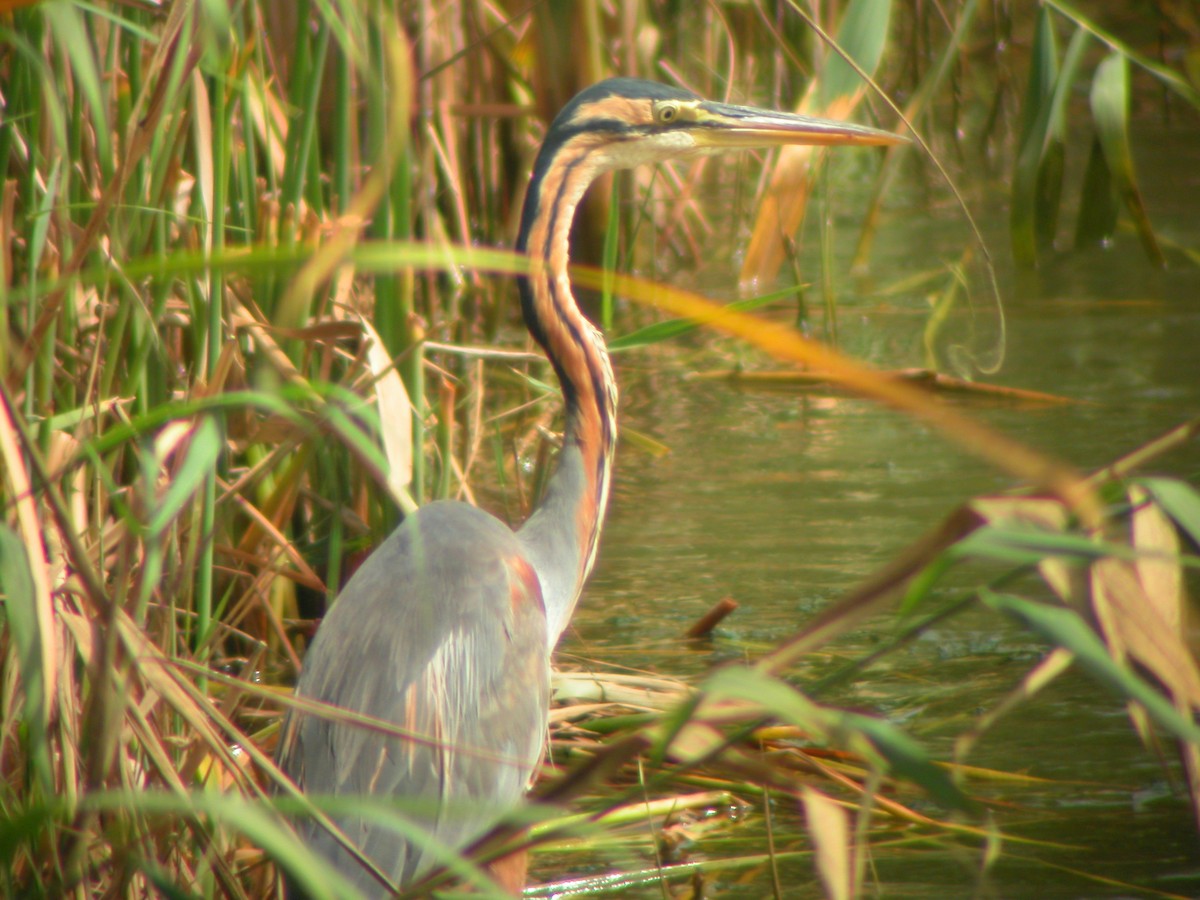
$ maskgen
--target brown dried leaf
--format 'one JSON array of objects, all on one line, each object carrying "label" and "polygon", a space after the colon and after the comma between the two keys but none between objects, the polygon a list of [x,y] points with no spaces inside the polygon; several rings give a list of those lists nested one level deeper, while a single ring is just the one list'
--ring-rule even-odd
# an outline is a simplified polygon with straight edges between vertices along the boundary
[{"label": "brown dried leaf", "polygon": [[267,325],[258,310],[247,307],[231,294],[229,300],[231,308],[231,317],[234,330],[247,332],[254,342],[257,350],[285,381],[291,384],[308,384],[275,339],[274,330]]},{"label": "brown dried leaf", "polygon": [[60,661],[51,591],[51,574],[47,549],[42,537],[42,527],[34,499],[35,495],[26,466],[18,430],[7,402],[0,401],[0,474],[8,484],[7,495],[15,508],[18,532],[25,545],[29,573],[32,585],[33,617],[36,625],[39,662],[44,682],[39,714],[42,722],[50,722],[54,709]]},{"label": "brown dried leaf", "polygon": [[[1051,533],[1061,533],[1065,531],[1068,523],[1068,513],[1064,505],[1058,500],[1034,497],[993,497],[974,500],[969,506],[991,524],[1026,524]],[[1049,586],[1064,603],[1074,606],[1073,599],[1082,596],[1081,576],[1078,567],[1071,566],[1064,560],[1050,557],[1042,561],[1038,567],[1040,573]]]},{"label": "brown dried leaf", "polygon": [[1200,710],[1200,672],[1179,631],[1165,619],[1161,610],[1149,600],[1133,564],[1110,558],[1097,561],[1091,568],[1093,606],[1103,634],[1115,659],[1131,657],[1146,667],[1176,700]]},{"label": "brown dried leaf", "polygon": [[[812,172],[826,152],[825,148],[801,145],[782,147],[762,199],[739,278],[741,285],[769,283],[774,280],[788,253],[787,242],[795,235],[803,221],[812,184]],[[819,113],[827,118],[848,119],[864,93],[861,89],[851,95],[838,97]],[[798,112],[809,113],[816,100],[815,83],[801,103]]]},{"label": "brown dried leaf", "polygon": [[375,380],[376,401],[378,405],[383,448],[389,464],[387,479],[389,488],[402,508],[407,505],[407,488],[412,479],[412,406],[401,378],[381,338],[367,319],[363,316],[361,323],[367,338],[367,361]]},{"label": "brown dried leaf", "polygon": [[990,524],[1013,523],[1032,524],[1047,531],[1058,532],[1065,530],[1068,519],[1066,510],[1060,501],[1037,497],[985,497],[971,501],[970,506]]},{"label": "brown dried leaf", "polygon": [[1183,575],[1179,560],[1180,545],[1177,532],[1170,519],[1142,488],[1135,486],[1128,492],[1134,508],[1132,519],[1132,543],[1137,550],[1142,551],[1134,565],[1149,603],[1155,607],[1167,625],[1177,634],[1183,634],[1184,610]]},{"label": "brown dried leaf", "polygon": [[122,611],[118,611],[116,625],[146,693],[138,702],[142,710],[150,710],[160,698],[187,723],[189,733],[192,737],[192,750],[206,755],[211,752],[223,757],[227,771],[235,771],[239,769],[234,752],[217,728],[222,719],[209,699],[196,691],[186,678],[186,674],[177,667],[136,623]]}]

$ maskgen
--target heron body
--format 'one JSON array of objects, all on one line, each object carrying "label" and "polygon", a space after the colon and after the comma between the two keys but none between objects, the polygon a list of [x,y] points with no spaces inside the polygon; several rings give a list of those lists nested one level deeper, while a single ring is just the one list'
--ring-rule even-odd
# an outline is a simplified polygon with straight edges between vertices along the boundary
[{"label": "heron body", "polygon": [[[361,566],[321,626],[305,662],[299,693],[395,724],[414,739],[386,738],[376,731],[314,716],[291,716],[283,740],[289,746],[280,763],[297,784],[314,794],[410,798],[414,805],[400,808],[432,839],[456,850],[478,836],[480,818],[496,820],[526,788],[541,758],[549,696],[549,659],[540,584],[513,531],[488,514],[465,503],[435,502],[412,514]],[[333,817],[347,838],[395,883],[408,884],[429,866],[422,849],[378,826],[366,815],[345,814]],[[301,837],[369,896],[382,894],[383,887],[330,832],[311,819],[297,823]]]},{"label": "heron body", "polygon": [[[561,383],[565,410],[563,445],[542,502],[516,533],[493,517],[465,503],[442,501],[420,508],[379,547],[348,582],[318,631],[297,686],[297,695],[396,725],[393,734],[313,712],[291,711],[280,738],[279,766],[302,789],[314,795],[393,799],[423,837],[459,851],[483,835],[523,795],[541,762],[547,731],[550,652],[565,629],[596,555],[607,500],[616,436],[617,388],[602,335],[578,311],[567,275],[569,234],[576,207],[589,184],[603,172],[676,158],[782,144],[885,144],[900,140],[887,132],[841,123],[706,101],[687,91],[635,79],[609,79],[581,92],[555,117],[534,164],[516,246],[530,257],[529,273],[519,283],[526,326],[546,353]],[[301,838],[368,896],[380,896],[423,877],[437,862],[425,841],[383,826],[369,811],[343,812],[330,815],[340,836],[309,818],[296,823]],[[509,868],[506,889],[519,892],[524,879],[523,865]]]}]

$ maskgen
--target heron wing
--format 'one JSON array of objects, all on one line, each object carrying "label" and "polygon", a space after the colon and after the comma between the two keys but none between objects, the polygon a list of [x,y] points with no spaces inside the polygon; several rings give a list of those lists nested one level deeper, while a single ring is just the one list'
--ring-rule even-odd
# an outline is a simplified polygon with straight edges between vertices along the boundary
[{"label": "heron wing", "polygon": [[[487,831],[524,793],[543,755],[549,696],[549,669],[545,619],[539,580],[511,531],[496,519],[464,503],[434,503],[411,515],[359,569],[323,622],[306,659],[298,694],[394,724],[405,733],[401,736],[310,713],[292,712],[281,739],[280,766],[309,794],[403,798],[398,809],[439,842],[460,849]],[[433,862],[422,848],[361,815],[333,816],[342,830],[381,869],[402,885],[423,874]],[[326,830],[310,821],[299,824],[307,842],[366,890],[378,891],[379,885]]]}]

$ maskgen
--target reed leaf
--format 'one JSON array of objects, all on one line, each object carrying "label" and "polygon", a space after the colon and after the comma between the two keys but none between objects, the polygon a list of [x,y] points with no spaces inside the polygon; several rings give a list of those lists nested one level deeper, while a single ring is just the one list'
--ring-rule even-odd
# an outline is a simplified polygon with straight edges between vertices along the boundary
[{"label": "reed leaf", "polygon": [[1110,55],[1097,67],[1090,95],[1090,102],[1098,139],[1113,183],[1126,208],[1131,215],[1145,253],[1156,266],[1163,267],[1166,262],[1150,221],[1138,185],[1130,143],[1129,102],[1129,65],[1125,56],[1115,53]]},{"label": "reed leaf", "polygon": [[1200,495],[1195,488],[1181,481],[1163,478],[1139,478],[1137,484],[1149,492],[1154,499],[1175,522],[1190,538],[1193,544],[1200,546]]},{"label": "reed leaf", "polygon": [[[870,77],[877,67],[890,20],[891,0],[849,0],[835,40],[824,34],[812,20],[802,13],[802,18],[829,44],[831,83],[827,86],[822,73],[810,85],[797,111],[835,118],[849,118],[867,91],[863,73]],[[769,285],[776,277],[787,255],[787,244],[796,234],[804,218],[812,183],[812,173],[823,156],[820,148],[801,146],[781,148],[768,185],[761,199],[739,277],[740,285]]]},{"label": "reed leaf", "polygon": [[1141,704],[1158,723],[1182,740],[1193,743],[1200,741],[1200,728],[1187,716],[1181,715],[1172,703],[1126,665],[1114,660],[1093,629],[1074,611],[1050,606],[1007,594],[985,592],[981,598],[988,607],[1017,619],[1050,642],[1071,652],[1081,666],[1094,678],[1119,696]]},{"label": "reed leaf", "polygon": [[1020,146],[1014,169],[1010,223],[1014,257],[1020,265],[1036,266],[1040,255],[1051,248],[1056,234],[1061,199],[1067,135],[1065,110],[1090,38],[1082,29],[1074,32],[1060,67],[1053,22],[1048,9],[1044,6],[1040,11],[1023,114]]},{"label": "reed leaf", "polygon": [[[527,270],[510,246],[522,188],[543,125],[575,89],[605,72],[705,86],[710,95],[792,98],[818,23],[796,5],[544,4],[513,12],[493,3],[0,3],[0,895],[19,896],[276,896],[277,866],[313,896],[349,896],[334,872],[295,841],[287,821],[360,800],[288,796],[271,761],[290,678],[322,609],[364,552],[425,495],[474,497],[518,521],[553,457],[556,405],[550,370],[519,333],[514,278]],[[815,702],[784,680],[801,655],[908,592],[908,635],[971,604],[972,593],[942,597],[950,567],[957,578],[973,559],[1002,570],[997,596],[1032,566],[1064,602],[1107,603],[1106,646],[1082,620],[995,601],[1056,641],[1159,720],[1163,702],[1174,702],[1173,734],[1195,737],[1178,699],[1195,700],[1173,624],[1188,566],[1176,532],[1200,538],[1200,502],[1189,484],[1153,479],[1119,486],[1129,468],[1088,480],[952,408],[799,335],[763,309],[784,292],[720,307],[658,281],[660,274],[699,266],[716,243],[738,252],[738,200],[753,193],[743,170],[701,166],[644,173],[610,195],[633,198],[637,229],[617,239],[624,215],[614,204],[605,259],[611,269],[656,272],[655,280],[576,267],[578,284],[610,290],[613,346],[654,355],[666,339],[707,326],[743,340],[737,353],[826,369],[833,383],[902,409],[1013,477],[1048,488],[1055,516],[1008,520],[982,501],[953,512],[943,526],[774,650],[755,638],[751,667],[691,679],[609,672],[603,659],[558,679],[544,801],[516,812],[479,859],[512,841],[512,829],[531,825],[542,875],[599,866],[583,844],[617,852],[621,871],[589,880],[563,875],[556,889],[629,892],[630,885],[811,864],[813,844],[802,833],[795,802],[818,791],[858,818],[857,833],[821,847],[836,893],[854,894],[846,852],[859,869],[898,836],[872,812],[918,827],[935,852],[976,852],[998,830],[937,821],[876,789],[888,771],[924,788],[923,797],[969,807],[956,780],[890,721]],[[1010,108],[1002,78],[974,48],[993,44],[973,0],[946,8],[900,9],[885,0],[841,5],[837,44],[883,84],[914,92],[907,109],[937,125],[973,126],[982,94],[999,116]],[[1059,200],[1040,171],[1046,147],[1061,140],[1074,55],[1094,40],[1141,67],[1195,106],[1195,87],[1058,0],[1046,3],[1075,30],[1059,71],[1047,68],[1028,107],[1035,242]],[[672,831],[687,814],[713,822],[699,829],[732,830],[736,816],[708,816],[723,804],[760,817],[771,803],[771,838],[779,848],[704,846],[705,862],[652,866],[649,833]],[[1127,72],[1108,60],[1096,73],[1096,120],[1112,133],[1098,141],[1082,218],[1111,198],[1119,153],[1128,153]],[[848,116],[867,93],[857,68],[829,46],[805,102],[817,112]],[[451,874],[418,890],[492,889],[476,861],[442,849]],[[891,279],[881,302],[901,308],[935,276]],[[380,803],[370,815],[420,841],[401,804]],[[1058,671],[1067,650],[1021,683],[1030,693]],[[897,49],[896,24],[942,38]],[[893,196],[936,207],[918,176]],[[1195,425],[1138,456],[1144,460],[1194,437]],[[717,708],[699,687],[714,687],[735,705]],[[949,301],[935,315],[930,335],[956,314]],[[1150,628],[1130,612],[1151,608],[1163,622]],[[871,660],[850,660],[837,671],[849,679]],[[890,154],[884,176],[916,158]]]},{"label": "reed leaf", "polygon": [[1179,73],[1135,50],[1133,46],[1108,30],[1097,25],[1091,18],[1080,11],[1075,5],[1064,0],[1044,0],[1046,6],[1052,9],[1109,47],[1115,52],[1161,81],[1163,85],[1182,98],[1191,106],[1200,110],[1200,90]]},{"label": "reed leaf", "polygon": [[1113,180],[1099,139],[1095,138],[1091,143],[1082,188],[1076,227],[1075,246],[1078,251],[1096,244],[1104,244],[1111,240],[1116,230],[1120,208]]},{"label": "reed leaf", "polygon": [[925,750],[898,728],[885,720],[861,714],[823,708],[809,700],[793,687],[763,672],[747,668],[727,668],[712,676],[704,685],[705,695],[714,700],[731,699],[740,701],[771,716],[799,727],[819,740],[851,748],[862,756],[919,785],[935,800],[948,809],[967,810],[973,805],[941,768],[935,765]]}]

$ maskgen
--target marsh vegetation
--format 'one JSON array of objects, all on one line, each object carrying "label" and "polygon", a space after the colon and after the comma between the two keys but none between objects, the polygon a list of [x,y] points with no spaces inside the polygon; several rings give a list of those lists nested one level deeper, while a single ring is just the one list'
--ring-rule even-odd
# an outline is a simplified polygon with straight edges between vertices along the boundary
[{"label": "marsh vegetation", "polygon": [[[655,78],[713,97],[866,122],[915,135],[907,147],[699,163],[638,172],[594,189],[575,231],[576,281],[614,347],[628,414],[608,542],[560,659],[549,758],[533,800],[480,856],[516,840],[533,844],[534,896],[578,893],[780,896],[1018,892],[1035,877],[1047,895],[1191,896],[1200,891],[1200,684],[1185,592],[1199,543],[1200,237],[1193,210],[1200,197],[1200,37],[1189,4],[1164,0],[1135,15],[1119,4],[725,2],[259,2],[83,3],[55,0],[0,11],[0,268],[0,893],[9,896],[272,896],[278,866],[332,896],[337,884],[292,839],[283,814],[305,814],[303,799],[270,796],[279,719],[315,623],[354,567],[414,505],[453,496],[522,522],[552,465],[559,402],[551,373],[520,326],[513,278],[525,265],[509,248],[532,155],[549,119],[581,87],[612,73]],[[743,605],[706,640],[684,644],[677,636],[727,592]],[[1130,774],[1101,789],[1088,753],[1118,743]],[[1093,712],[1053,723],[1039,697]],[[452,875],[487,890],[471,860]],[[1116,869],[1104,855],[1123,845],[1133,863]]]}]

